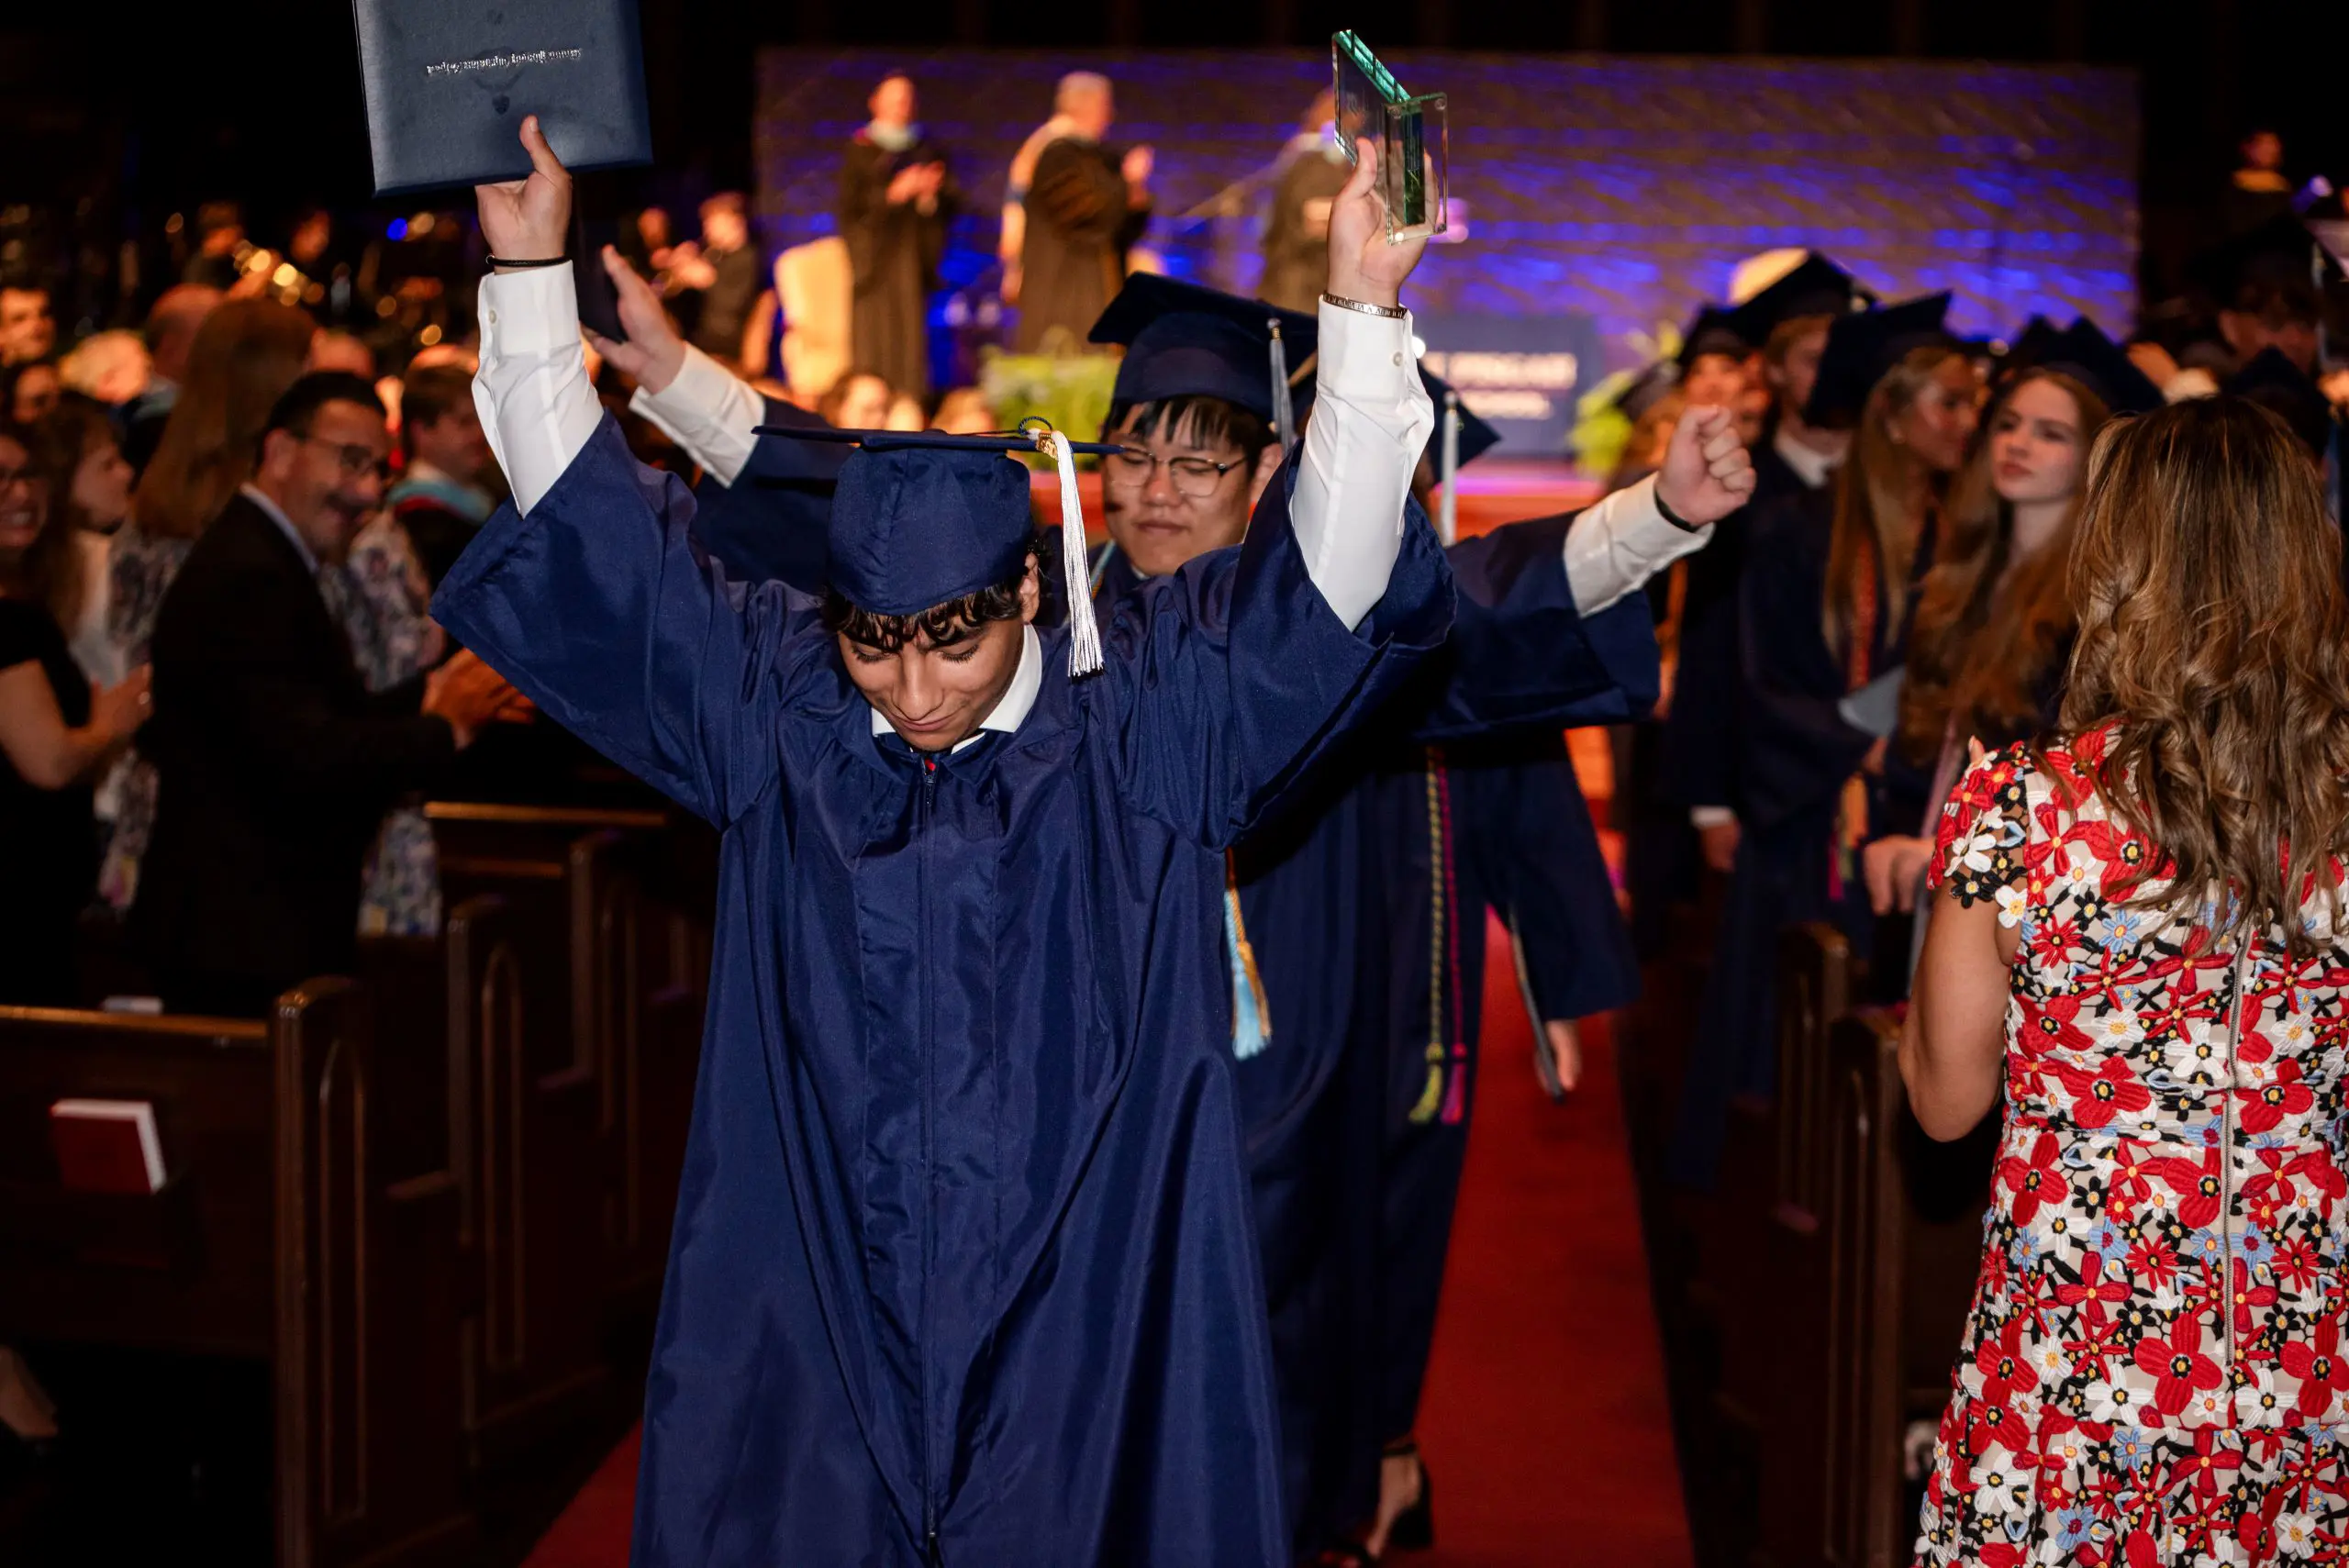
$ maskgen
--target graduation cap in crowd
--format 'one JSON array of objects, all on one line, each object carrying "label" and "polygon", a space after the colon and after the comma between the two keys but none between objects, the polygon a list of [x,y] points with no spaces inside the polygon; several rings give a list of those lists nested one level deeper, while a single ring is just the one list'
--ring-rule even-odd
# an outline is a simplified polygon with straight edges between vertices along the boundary
[{"label": "graduation cap in crowd", "polygon": [[2000,374],[2009,377],[2044,363],[2065,335],[2044,316],[2034,314],[2027,321],[2022,330],[2011,342],[2000,362]]},{"label": "graduation cap in crowd", "polygon": [[1738,302],[1730,313],[1731,328],[1750,346],[1765,347],[1772,333],[1786,321],[1809,317],[1848,315],[1875,298],[1852,275],[1816,251],[1791,252],[1790,264],[1780,264],[1788,253],[1768,253],[1742,265],[1732,282],[1731,295]]},{"label": "graduation cap in crowd", "polygon": [[2223,308],[2235,308],[2246,302],[2246,295],[2271,291],[2305,295],[2313,306],[2326,289],[2343,281],[2343,268],[2299,217],[2287,211],[2199,253],[2187,263],[2187,278]]},{"label": "graduation cap in crowd", "polygon": [[1710,353],[1742,359],[1757,347],[1738,328],[1739,313],[1731,307],[1704,306],[1687,328],[1675,363],[1684,377],[1700,357]]},{"label": "graduation cap in crowd", "polygon": [[1252,411],[1270,422],[1284,443],[1295,437],[1297,423],[1290,386],[1317,347],[1318,323],[1313,317],[1152,273],[1132,275],[1089,330],[1091,342],[1126,346],[1111,395],[1120,406],[1191,395],[1211,396]]},{"label": "graduation cap in crowd", "polygon": [[2280,416],[2320,461],[2326,457],[2336,425],[2332,406],[2320,387],[2286,355],[2271,346],[2251,360],[2221,390],[2262,406]]},{"label": "graduation cap in crowd", "polygon": [[1420,378],[1436,407],[1436,423],[1428,455],[1433,457],[1437,482],[1442,488],[1438,526],[1441,538],[1448,544],[1456,538],[1456,497],[1454,481],[1459,468],[1479,458],[1501,441],[1500,434],[1471,410],[1453,387],[1427,370],[1423,361],[1419,367]]},{"label": "graduation cap in crowd", "polygon": [[1646,413],[1678,387],[1682,376],[1676,359],[1654,360],[1633,373],[1608,402],[1608,406],[1634,424]]},{"label": "graduation cap in crowd", "polygon": [[[1033,533],[1029,470],[1005,455],[1013,450],[1046,452],[1057,461],[1062,503],[1065,580],[1082,584],[1086,571],[1085,527],[1072,462],[1076,452],[1108,454],[1115,446],[1071,441],[1038,420],[1019,431],[980,436],[793,427],[760,427],[761,433],[859,447],[840,467],[828,528],[830,585],[858,608],[887,617],[915,615],[1009,579],[1020,568]],[[1102,667],[1098,630],[1089,598],[1076,594],[1069,606],[1070,673],[1080,677]]]},{"label": "graduation cap in crowd", "polygon": [[1954,346],[1943,325],[1952,295],[1945,291],[1886,306],[1838,317],[1831,327],[1804,417],[1809,423],[1832,429],[1855,425],[1875,385],[1908,353],[1922,346]]},{"label": "graduation cap in crowd", "polygon": [[2035,363],[2076,379],[2098,395],[2113,414],[2147,414],[2165,406],[2165,393],[2131,361],[2126,350],[2084,316],[2061,333],[2055,333]]}]

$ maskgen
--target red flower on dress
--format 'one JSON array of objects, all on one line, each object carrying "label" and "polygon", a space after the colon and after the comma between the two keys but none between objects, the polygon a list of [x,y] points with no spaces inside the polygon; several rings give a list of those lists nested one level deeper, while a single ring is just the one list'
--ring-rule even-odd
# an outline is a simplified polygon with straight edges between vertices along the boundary
[{"label": "red flower on dress", "polygon": [[[2143,1110],[2152,1102],[2152,1092],[2141,1082],[2130,1062],[2121,1056],[2108,1056],[2094,1073],[2061,1062],[2051,1062],[2050,1070],[2061,1080],[2072,1101],[2072,1119],[2084,1129],[2099,1129],[2110,1125],[2120,1114]],[[2061,1027],[2074,1034],[2080,1033],[2066,1021]],[[2031,1006],[2024,1005],[2027,1022]],[[2078,1004],[2075,998],[2072,1011],[2076,1012]],[[2061,998],[2050,998],[2050,1006]]]},{"label": "red flower on dress", "polygon": [[2224,1155],[2216,1149],[2207,1150],[2199,1165],[2180,1157],[2167,1157],[2146,1162],[2143,1168],[2163,1180],[2178,1198],[2177,1215],[2189,1229],[2204,1229],[2218,1218],[2224,1193],[2221,1167]]},{"label": "red flower on dress", "polygon": [[2245,1459],[2241,1448],[2223,1444],[2221,1429],[2205,1427],[2194,1429],[2192,1451],[2179,1454],[2172,1464],[2169,1482],[2172,1489],[2191,1484],[2198,1496],[2206,1507],[2216,1499],[2221,1489],[2221,1476],[2241,1468]]},{"label": "red flower on dress", "polygon": [[[2085,999],[2076,992],[2052,995],[2039,1001],[2018,997],[2021,1018],[2017,1040],[2024,1049],[2034,1051],[2056,1049],[2078,1051],[2089,1051],[2096,1041],[2076,1023]],[[2072,1085],[2076,1074],[2085,1082],[2088,1075],[2076,1069],[2055,1063],[2054,1068],[2077,1098],[2084,1091]]]},{"label": "red flower on dress", "polygon": [[2278,1359],[2284,1370],[2299,1381],[2299,1414],[2306,1420],[2321,1420],[2336,1394],[2349,1388],[2349,1360],[2340,1352],[2341,1320],[2336,1315],[2318,1323],[2310,1339],[2288,1340],[2280,1349]]},{"label": "red flower on dress", "polygon": [[2182,1313],[2174,1320],[2167,1340],[2148,1337],[2138,1344],[2133,1360],[2140,1370],[2155,1378],[2154,1404],[2159,1410],[2173,1416],[2182,1413],[2197,1391],[2217,1388],[2224,1379],[2217,1362],[2201,1353],[2199,1329],[2194,1317]]},{"label": "red flower on dress", "polygon": [[2053,1292],[2057,1302],[2064,1306],[2083,1307],[2085,1318],[2090,1322],[2102,1322],[2105,1304],[2118,1305],[2130,1300],[2133,1288],[2125,1276],[2105,1280],[2105,1263],[2101,1253],[2092,1251],[2087,1254],[2081,1267],[2079,1283],[2058,1283]]},{"label": "red flower on dress", "polygon": [[2256,1283],[2253,1281],[2247,1262],[2238,1256],[2232,1260],[2232,1286],[2230,1305],[2234,1316],[2234,1333],[2238,1341],[2248,1340],[2254,1333],[2252,1308],[2276,1305],[2280,1294],[2272,1284]]},{"label": "red flower on dress", "polygon": [[2037,1388],[2038,1373],[2021,1351],[2021,1340],[2025,1324],[2021,1314],[2009,1318],[1996,1340],[1985,1340],[1976,1351],[1976,1363],[1984,1379],[1983,1404],[2000,1407],[2009,1404],[2015,1395]]},{"label": "red flower on dress", "polygon": [[2061,1143],[2052,1131],[2041,1131],[2027,1160],[2010,1155],[1998,1162],[1998,1176],[2001,1185],[2013,1194],[2012,1211],[2016,1224],[2028,1226],[2043,1205],[2061,1205],[2068,1199],[2069,1190],[2058,1163]]},{"label": "red flower on dress", "polygon": [[2277,1065],[2277,1077],[2265,1086],[2234,1090],[2243,1106],[2238,1119],[2244,1131],[2258,1135],[2275,1129],[2288,1115],[2301,1116],[2313,1107],[2316,1095],[2302,1080],[2303,1071],[2299,1061],[2288,1059]]}]

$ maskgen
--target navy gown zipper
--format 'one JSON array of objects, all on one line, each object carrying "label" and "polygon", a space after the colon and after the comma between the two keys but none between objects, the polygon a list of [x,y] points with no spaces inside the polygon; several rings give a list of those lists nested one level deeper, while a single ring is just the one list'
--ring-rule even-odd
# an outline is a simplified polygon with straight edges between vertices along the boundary
[{"label": "navy gown zipper", "polygon": [[920,1389],[921,1453],[926,1562],[930,1568],[940,1568],[943,1561],[939,1539],[930,1386],[932,1342],[931,1311],[935,1240],[934,998],[929,950],[931,906],[929,876],[938,762],[934,754],[921,756],[922,787],[918,823],[918,929],[922,935],[917,950],[917,970],[922,990],[921,1073],[922,1094],[923,1197],[919,1331],[920,1342],[917,1359]]}]

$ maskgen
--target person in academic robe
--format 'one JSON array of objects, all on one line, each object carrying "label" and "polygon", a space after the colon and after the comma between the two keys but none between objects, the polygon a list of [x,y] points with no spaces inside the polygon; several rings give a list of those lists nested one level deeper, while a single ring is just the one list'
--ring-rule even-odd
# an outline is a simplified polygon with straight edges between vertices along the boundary
[{"label": "person in academic robe", "polygon": [[[1388,960],[1371,984],[1384,998],[1387,1047],[1379,1169],[1373,1388],[1381,1448],[1378,1508],[1361,1544],[1373,1557],[1435,1543],[1432,1485],[1414,1432],[1440,1300],[1479,1071],[1487,908],[1507,929],[1534,1034],[1533,1067],[1547,1094],[1561,1099],[1580,1081],[1577,1020],[1629,1003],[1639,992],[1639,969],[1585,797],[1560,733],[1532,730],[1423,748],[1380,769],[1378,795],[1387,912]],[[1453,472],[1442,471],[1440,434],[1420,469],[1424,481],[1450,485],[1458,469],[1497,446],[1499,436],[1422,370],[1436,403],[1459,420]]]},{"label": "person in academic robe", "polygon": [[874,370],[898,391],[926,399],[930,384],[927,328],[929,299],[938,285],[938,267],[944,251],[947,230],[959,205],[943,147],[925,135],[917,119],[917,93],[910,77],[893,74],[876,86],[868,102],[871,118],[852,139],[840,165],[835,215],[849,253],[852,277],[850,362]]},{"label": "person in academic robe", "polygon": [[[1723,528],[1681,569],[1673,694],[1653,738],[1653,791],[1633,795],[1636,828],[1625,845],[1636,927],[1643,953],[1658,951],[1666,931],[1663,906],[1694,897],[1696,866],[1725,877],[1731,867],[1738,836],[1735,730],[1738,720],[1738,591],[1753,522],[1783,506],[1800,502],[1823,521],[1831,501],[1830,476],[1850,445],[1850,430],[1817,427],[1804,417],[1831,324],[1854,307],[1858,287],[1852,276],[1818,252],[1793,252],[1779,275],[1765,280],[1710,333],[1757,350],[1773,406],[1754,451],[1755,492],[1741,517]],[[1687,868],[1671,881],[1647,869],[1655,865]],[[1707,330],[1689,334],[1692,349],[1709,348]]]},{"label": "person in academic robe", "polygon": [[1895,745],[1932,775],[1923,812],[1910,830],[1890,832],[1865,846],[1864,868],[1871,906],[1880,916],[1916,908],[1943,809],[1976,741],[1994,751],[2048,731],[2057,721],[2078,613],[2068,582],[2069,547],[2084,495],[2088,452],[2112,414],[2143,415],[2164,406],[2163,395],[2093,323],[2083,317],[2065,331],[2027,332],[2020,338],[1985,417],[1986,435],[1953,484],[1931,568],[1921,578],[1906,659]]},{"label": "person in academic robe", "polygon": [[1328,223],[1331,202],[1347,179],[1351,168],[1332,130],[1333,95],[1326,92],[1318,97],[1283,157],[1274,180],[1270,209],[1266,216],[1259,293],[1265,301],[1287,310],[1311,311],[1326,268]]},{"label": "person in academic robe", "polygon": [[[1077,1562],[1286,1564],[1288,1556],[1262,1297],[1244,1184],[1221,929],[1226,847],[1442,642],[1452,613],[1448,573],[1407,484],[1431,415],[1404,355],[1410,322],[1393,302],[1420,248],[1388,246],[1367,177],[1334,219],[1330,292],[1353,302],[1327,347],[1334,411],[1263,500],[1247,543],[1151,584],[1097,617],[1080,595],[1063,628],[1039,632],[1041,585],[1026,471],[959,438],[869,436],[834,479],[826,595],[733,582],[693,537],[693,503],[678,482],[636,466],[585,385],[566,269],[523,270],[484,281],[481,402],[516,493],[444,583],[435,611],[555,717],[722,828],[721,899],[702,1074],[648,1397],[633,1560],[643,1564],[844,1561],[880,1564]],[[498,253],[542,254],[566,233],[569,181],[529,120],[529,180],[481,190],[483,230]]]},{"label": "person in academic robe", "polygon": [[1139,240],[1150,217],[1152,153],[1145,145],[1119,151],[1103,142],[1114,117],[1114,98],[1108,79],[1082,72],[1063,80],[1055,108],[1066,130],[1040,150],[1021,206],[1025,222],[1016,267],[1019,280],[1013,350],[1023,353],[1083,347],[1089,328],[1124,281],[1127,251]]},{"label": "person in academic robe", "polygon": [[365,862],[386,810],[404,795],[441,782],[475,735],[516,708],[513,692],[467,654],[379,693],[369,693],[321,579],[342,562],[362,526],[377,511],[390,441],[383,408],[369,382],[328,371],[298,378],[269,413],[255,471],[189,552],[157,611],[150,651],[155,716],[139,742],[158,773],[156,817],[130,914],[130,929],[173,1011],[256,1017],[287,986],[317,975],[352,971]]},{"label": "person in academic robe", "polygon": [[[1655,647],[1639,583],[1706,531],[1663,517],[1653,481],[1590,514],[1512,526],[1451,549],[1454,570],[1477,585],[1436,669],[1399,695],[1366,734],[1233,849],[1224,907],[1235,1064],[1273,1340],[1288,1506],[1300,1554],[1366,1528],[1375,1507],[1380,1439],[1373,1383],[1378,1151],[1383,1134],[1386,1010],[1364,996],[1387,962],[1379,776],[1384,759],[1412,764],[1414,743],[1622,717],[1653,699]],[[1275,433],[1352,353],[1359,312],[1324,302],[1318,321],[1165,278],[1137,276],[1095,327],[1094,338],[1126,346],[1104,434],[1122,448],[1103,463],[1108,539],[1080,575],[1097,604],[1112,605],[1250,538],[1252,499],[1280,481],[1286,444]],[[759,474],[808,473],[780,450],[798,443],[757,435],[740,398],[689,408],[690,370],[670,380],[659,400],[707,468],[736,474],[707,512],[729,540],[803,528],[811,488],[800,477],[770,484]],[[1688,520],[1728,511],[1744,479],[1743,458],[1723,418],[1682,432],[1674,504]],[[1293,388],[1289,371],[1319,349],[1319,380]]]},{"label": "person in academic robe", "polygon": [[1738,842],[1666,1162],[1676,1184],[1708,1190],[1715,1175],[1731,1098],[1775,1093],[1775,986],[1780,932],[1814,918],[1838,920],[1865,958],[1875,931],[1855,856],[1870,838],[1916,821],[1924,784],[1908,787],[1887,762],[1889,719],[1879,722],[1860,693],[1883,700],[1897,684],[1915,575],[1929,561],[1942,490],[1965,459],[1976,419],[1974,371],[1942,330],[1946,294],[1835,319],[1805,414],[1812,423],[1854,427],[1851,458],[1836,473],[1833,507],[1825,516],[1796,497],[1753,523],[1739,589],[1740,671],[1736,773],[1742,811]]}]

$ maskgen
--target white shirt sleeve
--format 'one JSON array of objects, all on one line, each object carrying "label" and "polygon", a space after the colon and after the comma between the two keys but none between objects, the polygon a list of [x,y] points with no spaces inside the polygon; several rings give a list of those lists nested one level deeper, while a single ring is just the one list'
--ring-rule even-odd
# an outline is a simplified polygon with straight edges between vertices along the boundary
[{"label": "white shirt sleeve", "polygon": [[707,473],[723,484],[731,485],[751,457],[756,442],[755,428],[764,419],[765,406],[754,389],[698,348],[687,345],[683,367],[668,386],[656,395],[640,386],[631,397],[630,408],[682,446]]},{"label": "white shirt sleeve", "polygon": [[604,412],[585,372],[571,268],[556,266],[487,276],[480,287],[480,366],[473,384],[476,406],[492,450],[509,484],[517,510],[527,515],[551,488],[595,434]]},{"label": "white shirt sleeve", "polygon": [[1569,528],[1564,550],[1564,565],[1576,610],[1585,617],[1598,614],[1643,586],[1649,579],[1678,559],[1702,548],[1714,532],[1710,526],[1687,530],[1667,521],[1656,506],[1654,475],[1611,494],[1581,514]]},{"label": "white shirt sleeve", "polygon": [[1323,304],[1319,310],[1318,394],[1305,436],[1291,511],[1292,526],[1310,578],[1332,610],[1349,628],[1359,625],[1384,595],[1401,547],[1403,517],[1412,477],[1434,423],[1433,406],[1416,369],[1409,317],[1388,318]]}]

